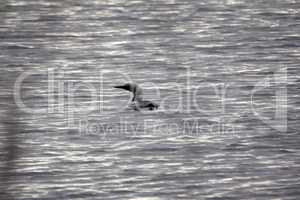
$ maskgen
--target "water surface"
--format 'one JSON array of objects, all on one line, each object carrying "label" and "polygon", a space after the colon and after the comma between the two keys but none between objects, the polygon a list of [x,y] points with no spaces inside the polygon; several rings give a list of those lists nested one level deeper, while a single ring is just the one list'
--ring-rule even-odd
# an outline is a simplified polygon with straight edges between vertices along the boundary
[{"label": "water surface", "polygon": [[[145,200],[187,199],[300,199],[299,103],[300,3],[293,0],[276,1],[222,0],[117,1],[19,0],[6,0],[0,6],[1,122],[1,188],[7,200],[9,195],[14,199],[122,199]],[[129,93],[114,89],[114,85],[134,80],[141,85],[147,98],[161,104],[159,110],[152,112],[137,112],[127,108]],[[20,106],[18,95],[27,108]]]}]

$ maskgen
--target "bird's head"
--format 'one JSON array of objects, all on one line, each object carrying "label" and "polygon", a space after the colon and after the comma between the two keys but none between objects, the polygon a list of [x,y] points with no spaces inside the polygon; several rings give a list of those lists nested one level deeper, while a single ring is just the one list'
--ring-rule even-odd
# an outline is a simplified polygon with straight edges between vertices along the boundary
[{"label": "bird's head", "polygon": [[129,91],[133,93],[133,97],[132,101],[138,100],[142,100],[142,90],[137,84],[133,83],[125,83],[127,84],[116,86],[113,87],[116,88],[123,89]]},{"label": "bird's head", "polygon": [[114,86],[114,88],[124,89],[125,90],[135,93],[135,90],[136,92],[139,88],[137,84],[133,83],[127,83],[123,85]]},{"label": "bird's head", "polygon": [[128,83],[127,83],[123,85],[114,86],[114,88],[124,89],[125,90],[129,91],[133,91],[133,89],[132,84]]}]

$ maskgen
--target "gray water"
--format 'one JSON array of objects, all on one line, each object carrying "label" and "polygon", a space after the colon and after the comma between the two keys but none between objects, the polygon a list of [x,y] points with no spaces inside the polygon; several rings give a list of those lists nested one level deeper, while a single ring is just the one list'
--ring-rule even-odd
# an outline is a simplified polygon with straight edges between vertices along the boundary
[{"label": "gray water", "polygon": [[[120,199],[143,200],[187,199],[300,199],[299,81],[300,35],[300,2],[295,0],[202,0],[135,1],[115,0],[73,0],[38,0],[2,0],[0,7],[0,34],[1,94],[0,157],[1,169],[0,184],[2,199]],[[135,82],[143,86],[145,98],[160,103],[159,109],[154,111],[135,111],[127,107],[130,94],[112,87],[130,81]]]}]

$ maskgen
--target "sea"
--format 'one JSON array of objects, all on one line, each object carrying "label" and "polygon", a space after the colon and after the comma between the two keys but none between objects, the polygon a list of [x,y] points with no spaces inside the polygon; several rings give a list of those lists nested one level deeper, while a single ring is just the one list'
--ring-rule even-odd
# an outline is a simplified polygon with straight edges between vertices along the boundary
[{"label": "sea", "polygon": [[[224,200],[300,200],[300,6],[299,0],[71,0],[1,0],[0,13],[0,199],[41,200],[96,200]],[[130,107],[132,97],[130,92],[113,87],[127,83],[137,83],[143,90],[143,97],[160,105],[157,110],[135,110]]]}]

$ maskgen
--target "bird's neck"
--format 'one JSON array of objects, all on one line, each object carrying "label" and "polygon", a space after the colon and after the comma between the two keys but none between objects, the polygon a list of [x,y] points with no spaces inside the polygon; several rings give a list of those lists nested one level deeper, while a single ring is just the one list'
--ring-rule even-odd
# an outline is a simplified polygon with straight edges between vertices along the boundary
[{"label": "bird's neck", "polygon": [[132,102],[135,101],[142,101],[143,100],[142,96],[142,92],[141,89],[137,89],[139,88],[135,89],[134,89],[133,93]]}]

